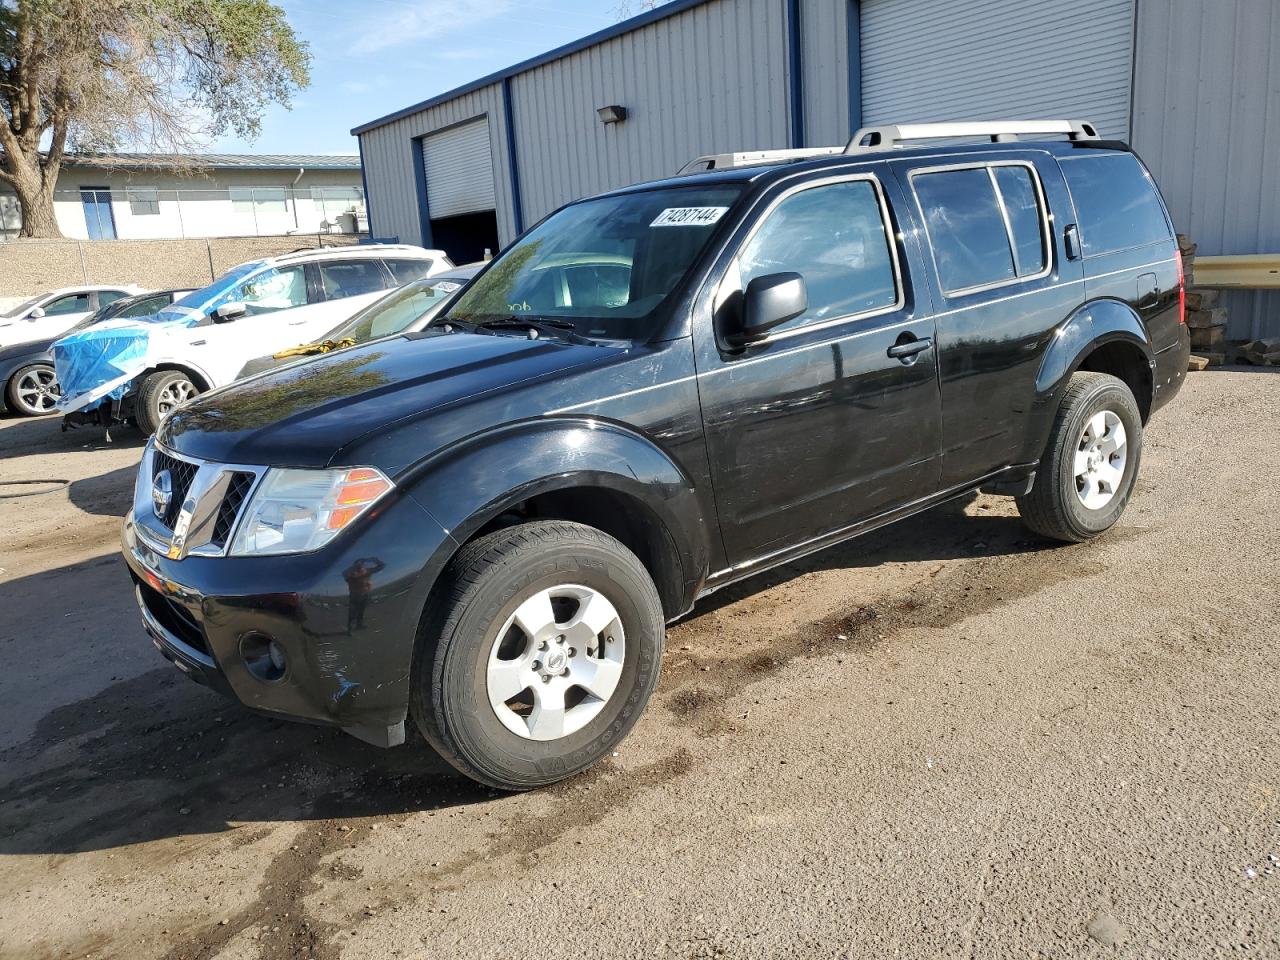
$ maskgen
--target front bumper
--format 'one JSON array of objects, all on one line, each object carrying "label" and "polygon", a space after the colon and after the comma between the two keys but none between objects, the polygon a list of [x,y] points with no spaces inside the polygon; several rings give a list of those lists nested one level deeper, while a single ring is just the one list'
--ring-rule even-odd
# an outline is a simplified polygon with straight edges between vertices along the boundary
[{"label": "front bumper", "polygon": [[[428,558],[448,554],[448,535],[412,497],[390,497],[348,533],[320,551],[306,555],[250,558],[189,556],[172,560],[140,535],[132,513],[122,524],[122,545],[146,631],[161,654],[191,678],[264,714],[338,727],[378,746],[392,746],[404,741],[413,650],[421,617],[436,572]],[[244,656],[245,645],[265,636],[276,641],[286,654],[284,676],[271,682],[258,679]]]}]

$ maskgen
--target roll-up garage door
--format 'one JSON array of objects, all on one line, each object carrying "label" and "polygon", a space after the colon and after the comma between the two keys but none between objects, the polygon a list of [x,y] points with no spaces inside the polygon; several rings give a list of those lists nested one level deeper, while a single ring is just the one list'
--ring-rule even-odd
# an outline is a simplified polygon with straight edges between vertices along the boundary
[{"label": "roll-up garage door", "polygon": [[487,117],[425,137],[423,141],[423,160],[425,167],[429,216],[434,220],[495,209],[494,175]]},{"label": "roll-up garage door", "polygon": [[1105,138],[1128,139],[1134,0],[900,0],[861,0],[862,122],[866,125],[900,122],[931,122],[953,120],[1066,118],[1092,120]]}]

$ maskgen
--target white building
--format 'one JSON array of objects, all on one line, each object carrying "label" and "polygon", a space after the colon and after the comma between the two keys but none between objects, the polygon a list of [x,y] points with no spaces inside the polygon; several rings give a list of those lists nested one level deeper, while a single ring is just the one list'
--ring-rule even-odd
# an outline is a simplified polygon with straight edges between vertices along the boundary
[{"label": "white building", "polygon": [[[75,154],[64,159],[55,191],[55,213],[63,236],[82,239],[142,239],[365,232],[367,227],[360,163],[357,156],[212,154],[191,156],[136,154]],[[21,223],[17,197],[0,186],[0,239],[15,237]]]}]

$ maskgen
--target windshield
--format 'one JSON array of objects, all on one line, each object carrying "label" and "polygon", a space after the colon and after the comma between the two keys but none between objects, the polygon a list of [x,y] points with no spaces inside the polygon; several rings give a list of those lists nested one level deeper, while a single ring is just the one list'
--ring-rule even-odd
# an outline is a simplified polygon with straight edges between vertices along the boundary
[{"label": "windshield", "polygon": [[449,312],[450,318],[479,323],[510,316],[572,320],[577,334],[604,339],[639,340],[652,335],[657,312],[699,258],[717,225],[741,194],[740,185],[678,187],[602,198],[571,205],[551,216],[508,250],[464,292]]},{"label": "windshield", "polygon": [[360,342],[397,333],[442,305],[463,285],[461,281],[444,279],[413,282],[378,301],[327,335],[325,339],[337,341],[348,339]]},{"label": "windshield", "polygon": [[0,313],[0,318],[7,319],[17,317],[21,315],[40,302],[43,297],[35,297]]},{"label": "windshield", "polygon": [[164,309],[150,316],[137,318],[141,322],[162,322],[180,320],[202,319],[212,309],[221,304],[221,299],[226,297],[235,290],[240,281],[263,267],[263,261],[253,261],[233,268],[205,287],[191,292]]}]

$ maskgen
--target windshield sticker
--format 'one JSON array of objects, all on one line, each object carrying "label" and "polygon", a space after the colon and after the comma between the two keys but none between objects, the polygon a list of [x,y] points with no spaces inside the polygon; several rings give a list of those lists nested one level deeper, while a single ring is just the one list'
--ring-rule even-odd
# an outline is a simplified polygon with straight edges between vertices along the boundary
[{"label": "windshield sticker", "polygon": [[682,208],[667,208],[649,225],[653,227],[686,226],[706,226],[716,224],[728,210],[728,207],[684,207]]}]

